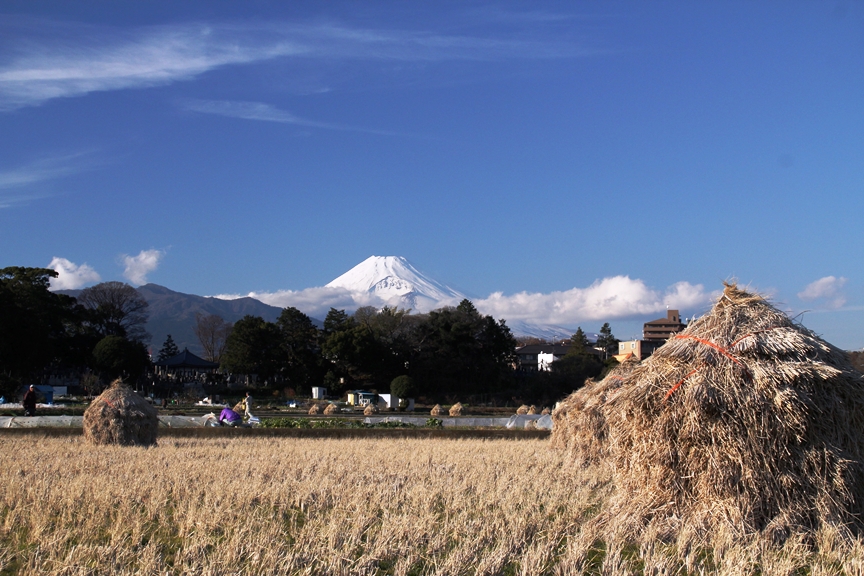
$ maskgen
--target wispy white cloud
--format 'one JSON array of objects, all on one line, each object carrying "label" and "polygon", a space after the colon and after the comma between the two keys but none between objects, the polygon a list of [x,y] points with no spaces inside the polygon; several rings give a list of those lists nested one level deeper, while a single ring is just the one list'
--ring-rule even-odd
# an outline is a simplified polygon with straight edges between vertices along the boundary
[{"label": "wispy white cloud", "polygon": [[34,186],[44,182],[61,178],[92,168],[93,164],[88,157],[90,153],[76,153],[47,158],[43,158],[12,169],[0,170],[0,209],[51,195],[44,190],[38,191],[33,190]]},{"label": "wispy white cloud", "polygon": [[[498,291],[486,298],[472,300],[481,313],[512,322],[522,322],[535,324],[576,325],[581,322],[614,320],[662,313],[668,308],[695,310],[706,307],[717,295],[706,292],[703,286],[680,281],[662,291],[649,288],[642,280],[621,276],[600,279],[588,287],[548,293],[533,293],[523,292],[507,296]],[[227,299],[249,296],[271,305],[280,307],[293,306],[313,317],[323,317],[331,307],[351,312],[362,306],[396,305],[393,301],[386,302],[368,292],[356,292],[341,288],[319,287],[296,291],[254,292],[242,295],[218,295],[217,297]],[[452,301],[443,301],[430,308],[458,304]]]},{"label": "wispy white cloud", "polygon": [[797,294],[798,298],[807,302],[822,300],[828,308],[837,309],[843,307],[847,300],[845,295],[842,289],[847,282],[847,278],[843,277],[828,276],[819,279],[807,285],[802,291]]},{"label": "wispy white cloud", "polygon": [[137,256],[122,255],[122,261],[125,267],[123,276],[133,284],[140,285],[147,283],[147,275],[156,270],[165,253],[159,250],[152,249],[150,250],[142,250]]},{"label": "wispy white cloud", "polygon": [[271,105],[258,102],[232,101],[189,100],[182,103],[185,109],[196,112],[243,119],[282,123],[333,130],[353,131],[383,135],[393,135],[396,133],[385,131],[375,130],[345,125],[319,122],[298,117],[286,111],[281,110]]},{"label": "wispy white cloud", "polygon": [[514,39],[502,33],[501,38],[462,36],[403,30],[376,30],[324,24],[309,25],[277,22],[242,24],[188,24],[121,30],[95,26],[53,25],[50,34],[34,35],[33,27],[14,29],[10,26],[5,29],[7,37],[17,40],[0,67],[0,109],[11,109],[42,104],[50,99],[84,95],[90,92],[150,87],[188,80],[220,67],[247,64],[278,58],[312,58],[324,60],[372,60],[417,61],[526,59],[570,57],[594,53],[572,42]]},{"label": "wispy white cloud", "polygon": [[78,289],[87,284],[101,281],[100,275],[92,267],[85,263],[78,265],[65,258],[54,257],[47,267],[58,272],[58,277],[50,279],[50,290]]},{"label": "wispy white cloud", "polygon": [[97,91],[150,87],[189,79],[215,68],[231,64],[242,64],[294,53],[303,50],[284,41],[256,42],[245,33],[232,34],[227,30],[218,31],[208,26],[173,26],[142,29],[126,33],[92,27],[82,30],[65,30],[69,36],[62,42],[45,39],[34,45],[30,42],[29,49],[0,68],[0,107],[8,109],[40,104],[53,98],[75,96]]}]

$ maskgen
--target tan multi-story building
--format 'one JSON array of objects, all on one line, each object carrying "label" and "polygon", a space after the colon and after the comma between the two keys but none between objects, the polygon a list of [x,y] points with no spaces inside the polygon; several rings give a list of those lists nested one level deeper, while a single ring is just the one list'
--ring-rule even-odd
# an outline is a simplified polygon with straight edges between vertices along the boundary
[{"label": "tan multi-story building", "polygon": [[615,357],[621,363],[628,358],[634,357],[641,361],[651,355],[671,337],[686,328],[686,324],[682,323],[678,310],[667,310],[667,317],[646,322],[643,326],[643,338],[639,340],[624,341],[619,343],[619,352]]},{"label": "tan multi-story building", "polygon": [[654,320],[645,323],[643,327],[643,340],[648,341],[666,341],[673,335],[683,331],[687,324],[682,323],[680,317],[678,310],[667,310],[667,317]]},{"label": "tan multi-story building", "polygon": [[623,341],[619,342],[619,352],[615,357],[620,363],[634,356],[638,360],[642,360],[653,354],[655,350],[661,346],[665,342],[661,341],[630,340],[632,341]]}]

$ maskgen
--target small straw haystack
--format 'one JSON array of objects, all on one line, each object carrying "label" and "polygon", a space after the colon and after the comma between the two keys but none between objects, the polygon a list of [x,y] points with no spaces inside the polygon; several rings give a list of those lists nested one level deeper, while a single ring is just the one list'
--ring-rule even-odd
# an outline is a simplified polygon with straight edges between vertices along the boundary
[{"label": "small straw haystack", "polygon": [[364,409],[364,415],[372,415],[377,414],[379,413],[379,409],[377,405],[373,403],[368,403]]},{"label": "small straw haystack", "polygon": [[437,417],[443,415],[443,410],[439,403],[438,405],[437,403],[431,410],[429,415]]},{"label": "small straw haystack", "polygon": [[120,380],[115,380],[108,389],[95,399],[86,410],[83,417],[83,428],[85,439],[91,443],[103,445],[108,444],[128,446],[151,446],[156,444],[159,423],[157,410],[141,396]]},{"label": "small straw haystack", "polygon": [[451,406],[449,410],[449,416],[454,417],[463,415],[463,406],[459,401],[457,403]]},{"label": "small straw haystack", "polygon": [[518,415],[526,415],[528,412],[529,408],[528,406],[523,404],[517,408],[516,413]]},{"label": "small straw haystack", "polygon": [[321,414],[322,410],[321,405],[320,403],[315,403],[310,406],[308,413],[310,415],[317,415]]},{"label": "small straw haystack", "polygon": [[527,412],[528,415],[536,415],[537,413],[537,409],[536,405],[532,405],[528,407]]},{"label": "small straw haystack", "polygon": [[332,415],[341,413],[339,406],[334,403],[329,403],[326,407],[323,412],[326,415]]},{"label": "small straw haystack", "polygon": [[[724,546],[753,533],[776,545],[792,536],[813,535],[823,528],[844,534],[861,533],[864,492],[864,377],[852,368],[845,353],[796,323],[761,297],[728,284],[710,313],[696,320],[624,377],[617,391],[595,385],[586,391],[582,409],[557,415],[558,422],[570,427],[589,420],[584,415],[591,410],[606,423],[593,424],[595,432],[605,426],[607,437],[605,449],[613,468],[614,491],[608,506],[595,521],[633,540],[675,538],[680,550],[707,545]],[[571,431],[573,444],[598,441]]]}]

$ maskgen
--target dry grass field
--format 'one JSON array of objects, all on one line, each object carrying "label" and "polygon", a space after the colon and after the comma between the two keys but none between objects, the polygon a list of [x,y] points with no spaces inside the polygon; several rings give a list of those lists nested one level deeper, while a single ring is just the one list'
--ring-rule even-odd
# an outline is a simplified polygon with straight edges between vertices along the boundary
[{"label": "dry grass field", "polygon": [[50,437],[34,434],[3,437],[0,473],[0,572],[7,574],[556,574],[710,573],[737,574],[862,574],[863,547],[858,543],[841,545],[828,534],[816,535],[809,541],[792,539],[778,550],[752,541],[722,550],[679,550],[667,543],[639,547],[601,539],[603,528],[591,522],[610,492],[609,479],[600,468],[571,470],[561,451],[550,449],[548,440],[335,439],[257,438],[163,438],[150,449],[87,445],[80,436]]}]

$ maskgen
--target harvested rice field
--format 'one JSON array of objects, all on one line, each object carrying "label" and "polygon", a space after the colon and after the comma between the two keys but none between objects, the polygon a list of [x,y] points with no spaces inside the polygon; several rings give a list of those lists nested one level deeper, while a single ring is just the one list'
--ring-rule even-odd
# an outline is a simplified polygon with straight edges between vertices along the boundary
[{"label": "harvested rice field", "polygon": [[163,438],[152,448],[87,445],[82,437],[30,434],[3,437],[0,473],[0,570],[4,574],[553,574],[699,574],[861,574],[864,569],[864,546],[831,533],[803,534],[773,548],[757,537],[723,549],[678,550],[673,542],[629,543],[625,533],[615,542],[601,535],[616,533],[594,522],[612,490],[606,467],[570,468],[565,451],[552,449],[548,440],[429,439]]}]

